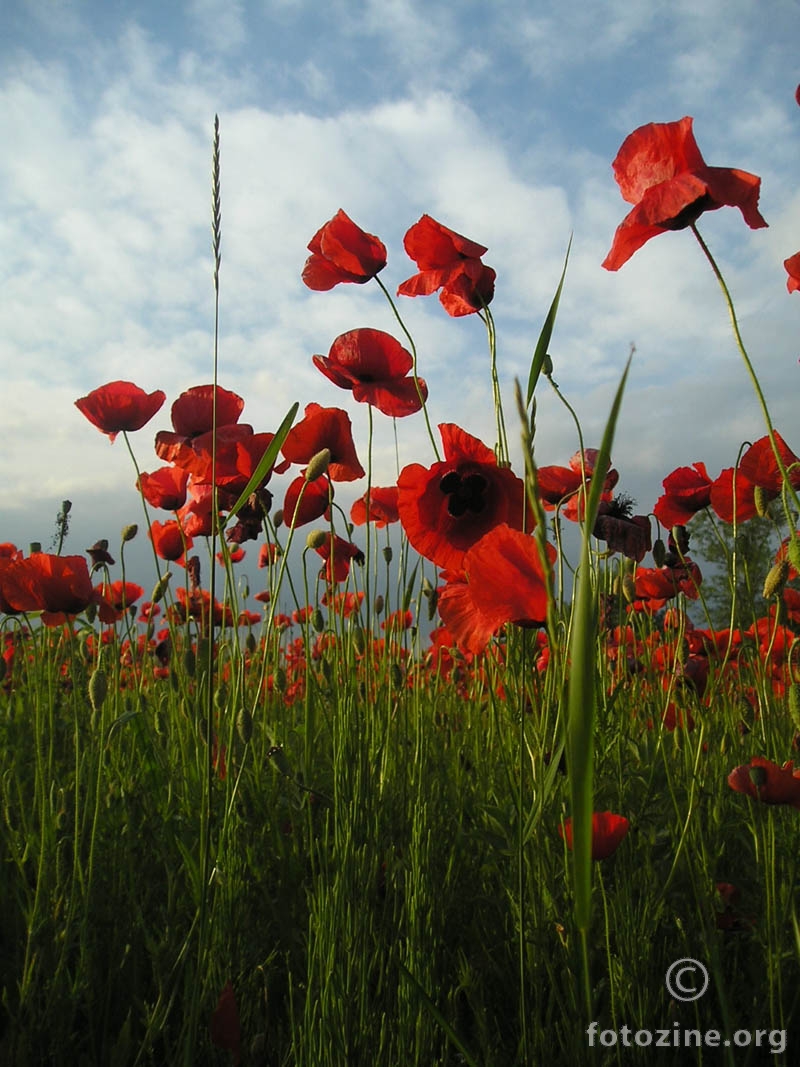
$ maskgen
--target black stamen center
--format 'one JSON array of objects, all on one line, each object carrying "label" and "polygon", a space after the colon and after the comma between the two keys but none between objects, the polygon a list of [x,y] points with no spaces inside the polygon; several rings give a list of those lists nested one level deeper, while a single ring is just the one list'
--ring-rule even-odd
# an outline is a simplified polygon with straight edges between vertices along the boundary
[{"label": "black stamen center", "polygon": [[455,518],[460,518],[468,512],[478,514],[484,511],[486,506],[486,491],[488,487],[488,480],[481,473],[473,473],[463,477],[456,471],[450,471],[440,479],[439,489],[448,497],[447,505],[448,513]]}]

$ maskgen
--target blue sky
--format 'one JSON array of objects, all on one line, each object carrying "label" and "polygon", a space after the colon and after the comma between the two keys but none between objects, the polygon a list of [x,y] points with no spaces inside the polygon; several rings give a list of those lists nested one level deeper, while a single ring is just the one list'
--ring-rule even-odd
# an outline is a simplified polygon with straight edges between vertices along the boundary
[{"label": "blue sky", "polygon": [[[709,165],[740,167],[762,176],[761,210],[771,227],[751,232],[732,208],[705,215],[699,226],[724,267],[776,425],[796,451],[800,297],[786,294],[783,260],[800,249],[800,111],[793,97],[799,78],[800,5],[794,0],[610,0],[606,3],[373,0],[188,0],[171,4],[5,0],[0,37],[0,273],[0,362],[4,383],[4,447],[0,452],[0,540],[48,542],[61,499],[73,500],[72,552],[140,517],[133,473],[121,439],[112,446],[72,406],[77,396],[118,377],[175,396],[210,379],[213,317],[210,235],[210,155],[214,113],[220,115],[222,147],[222,241],[220,383],[246,398],[245,418],[257,431],[274,430],[294,400],[348,408],[362,452],[366,450],[366,410],[318,374],[310,360],[343,331],[366,325],[397,332],[388,307],[372,284],[312,294],[299,280],[309,238],[340,207],[388,246],[389,262],[381,277],[391,290],[416,270],[401,248],[403,234],[424,212],[490,248],[483,260],[495,268],[499,367],[513,440],[513,378],[524,376],[572,234],[573,248],[552,352],[556,378],[581,418],[587,445],[597,444],[631,344],[637,346],[613,455],[621,486],[648,512],[672,468],[703,459],[713,477],[764,430],[714,280],[687,232],[654,239],[615,275],[599,267],[625,210],[610,164],[625,136],[642,123],[694,116],[697,141]],[[430,388],[431,420],[455,421],[491,445],[494,426],[485,335],[478,317],[450,320],[433,298],[399,301]],[[554,395],[542,388],[538,405],[537,462],[564,464],[577,447],[574,428]],[[396,473],[391,421],[376,417],[375,482],[388,485]],[[421,418],[399,422],[401,463],[432,460]],[[156,469],[152,434],[168,425],[168,405],[133,441],[142,470]]]}]

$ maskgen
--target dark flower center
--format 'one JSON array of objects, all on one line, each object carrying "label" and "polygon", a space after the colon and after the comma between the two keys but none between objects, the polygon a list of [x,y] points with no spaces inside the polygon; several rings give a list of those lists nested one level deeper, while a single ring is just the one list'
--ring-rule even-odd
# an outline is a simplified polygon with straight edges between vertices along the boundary
[{"label": "dark flower center", "polygon": [[456,471],[450,471],[440,479],[439,489],[448,497],[447,508],[449,515],[455,518],[459,518],[465,515],[467,511],[476,514],[483,512],[486,506],[486,492],[489,484],[485,476],[479,473],[473,473],[463,477]]}]

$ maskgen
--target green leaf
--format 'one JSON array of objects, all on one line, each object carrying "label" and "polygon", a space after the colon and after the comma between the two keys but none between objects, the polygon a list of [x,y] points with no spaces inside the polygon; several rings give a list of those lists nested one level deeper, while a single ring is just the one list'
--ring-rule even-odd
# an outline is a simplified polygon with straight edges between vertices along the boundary
[{"label": "green leaf", "polygon": [[571,235],[568,246],[561,277],[554,297],[547,315],[534,352],[528,379],[526,403],[526,408],[530,406],[538,379],[540,375],[551,339],[559,304],[572,242]]}]

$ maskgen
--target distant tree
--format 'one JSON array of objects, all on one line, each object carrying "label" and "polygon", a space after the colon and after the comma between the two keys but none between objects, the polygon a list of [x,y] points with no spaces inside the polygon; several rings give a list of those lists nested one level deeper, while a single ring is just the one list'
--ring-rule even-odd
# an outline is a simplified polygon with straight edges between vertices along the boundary
[{"label": "distant tree", "polygon": [[[715,628],[723,628],[730,624],[734,585],[732,578],[734,538],[732,526],[706,513],[699,513],[687,527],[690,537],[689,555],[700,565],[703,574],[702,593]],[[747,628],[755,618],[765,613],[766,605],[762,595],[765,578],[773,565],[782,534],[772,515],[764,517],[756,516],[738,526],[736,538],[735,585],[737,610],[736,625]],[[696,622],[705,621],[702,607],[698,602],[693,613]]]}]

